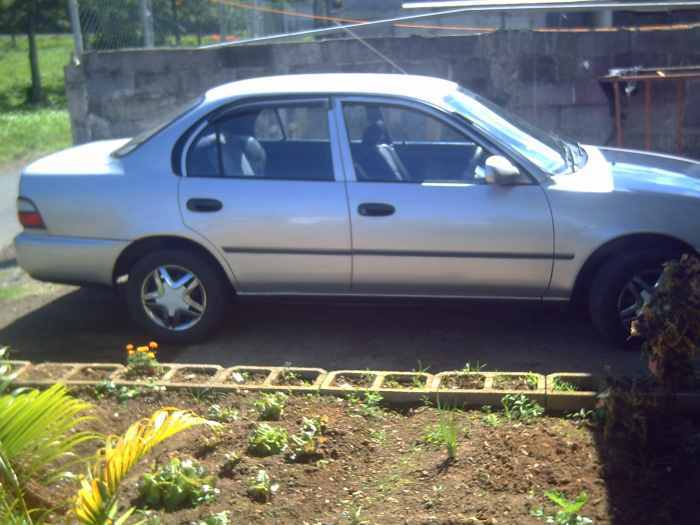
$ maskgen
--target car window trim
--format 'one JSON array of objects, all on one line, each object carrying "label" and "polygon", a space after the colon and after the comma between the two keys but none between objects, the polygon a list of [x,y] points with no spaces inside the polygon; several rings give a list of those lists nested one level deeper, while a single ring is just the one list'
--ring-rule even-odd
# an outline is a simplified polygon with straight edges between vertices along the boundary
[{"label": "car window trim", "polygon": [[[514,158],[512,152],[505,150],[498,144],[484,136],[476,130],[465,126],[466,119],[456,119],[444,109],[421,100],[408,99],[383,95],[340,95],[332,97],[337,117],[340,122],[339,139],[344,163],[347,167],[346,178],[347,182],[373,182],[371,181],[359,181],[356,175],[351,151],[349,134],[343,110],[343,103],[350,103],[383,104],[401,107],[426,113],[453,128],[476,144],[480,145],[495,154],[502,155],[517,166],[530,182],[515,185],[523,185],[540,184],[537,178],[533,173],[529,166],[525,167],[518,158]],[[448,183],[469,186],[483,186],[479,184],[460,181],[434,181],[443,184]],[[373,183],[406,184],[424,184],[427,182],[385,181],[376,181]]]},{"label": "car window trim", "polygon": [[298,106],[319,106],[325,108],[328,113],[328,131],[331,154],[331,162],[333,169],[333,180],[309,179],[259,178],[227,176],[213,177],[201,177],[212,179],[216,178],[236,180],[263,181],[316,182],[324,182],[328,183],[345,181],[345,175],[339,153],[336,147],[338,142],[336,113],[331,96],[320,95],[322,96],[296,97],[290,98],[286,96],[252,100],[248,99],[240,100],[215,109],[201,118],[199,122],[188,129],[179,140],[186,136],[180,157],[180,173],[181,177],[187,177],[187,159],[193,143],[197,140],[204,129],[209,125],[214,125],[219,120],[233,113],[252,108],[272,108],[276,111],[279,107]]}]

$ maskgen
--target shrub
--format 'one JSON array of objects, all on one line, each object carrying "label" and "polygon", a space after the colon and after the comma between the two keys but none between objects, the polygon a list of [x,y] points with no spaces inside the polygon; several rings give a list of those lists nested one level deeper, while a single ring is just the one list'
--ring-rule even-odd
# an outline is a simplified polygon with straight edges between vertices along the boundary
[{"label": "shrub", "polygon": [[181,460],[173,457],[170,462],[162,467],[156,474],[144,474],[140,487],[140,497],[147,506],[156,509],[162,508],[168,512],[187,507],[195,507],[214,500],[218,494],[218,489],[213,488],[213,479],[199,463],[190,459]]},{"label": "shrub", "polygon": [[700,341],[700,257],[684,255],[680,260],[666,263],[654,293],[637,318],[632,324],[632,335],[644,337],[643,351],[649,356],[649,368],[664,390],[672,392],[691,386],[693,379],[693,370],[692,361],[697,352]]},{"label": "shrub", "polygon": [[127,358],[127,368],[126,377],[137,377],[146,376],[151,377],[159,375],[162,371],[162,367],[156,357],[156,352],[158,345],[155,341],[151,341],[145,346],[134,347],[131,343],[126,346]]}]

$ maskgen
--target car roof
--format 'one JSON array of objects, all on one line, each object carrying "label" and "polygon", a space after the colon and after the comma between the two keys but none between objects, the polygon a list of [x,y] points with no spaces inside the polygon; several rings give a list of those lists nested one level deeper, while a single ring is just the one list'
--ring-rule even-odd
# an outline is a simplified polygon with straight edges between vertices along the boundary
[{"label": "car roof", "polygon": [[254,78],[228,83],[211,89],[206,92],[206,101],[212,102],[252,95],[307,94],[322,94],[382,95],[401,96],[422,99],[429,99],[446,94],[458,88],[457,84],[451,81],[428,76],[360,73],[349,74],[341,73],[322,74],[284,75]]}]

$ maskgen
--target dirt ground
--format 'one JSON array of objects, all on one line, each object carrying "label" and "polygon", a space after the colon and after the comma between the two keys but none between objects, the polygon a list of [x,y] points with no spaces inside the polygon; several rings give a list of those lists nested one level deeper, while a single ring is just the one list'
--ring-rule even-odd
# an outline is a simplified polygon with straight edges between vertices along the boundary
[{"label": "dirt ground", "polygon": [[[406,370],[429,367],[430,372],[458,369],[467,363],[486,365],[486,370],[610,372],[620,374],[636,373],[643,365],[638,353],[621,351],[608,346],[600,340],[586,320],[560,306],[531,304],[477,304],[458,301],[361,302],[245,300],[232,304],[224,327],[207,342],[180,348],[162,346],[160,360],[231,365],[292,365],[333,369],[363,369]],[[120,298],[111,291],[39,283],[31,279],[17,267],[12,248],[0,251],[0,346],[8,345],[16,350],[15,357],[37,361],[123,361],[123,346],[129,342],[142,343],[149,339],[130,322]]]},{"label": "dirt ground", "polygon": [[[94,410],[97,420],[91,424],[97,431],[121,433],[138,417],[148,416],[159,406],[176,406],[204,414],[212,403],[239,411],[239,420],[224,424],[224,431],[217,436],[207,429],[195,429],[179,435],[157,450],[134,470],[123,486],[121,502],[124,508],[140,504],[138,483],[142,475],[174,458],[195,458],[209,471],[221,493],[215,501],[194,509],[185,509],[161,514],[163,524],[185,524],[223,510],[231,511],[232,523],[291,524],[453,524],[532,525],[544,522],[529,513],[542,505],[550,515],[554,508],[545,501],[544,490],[560,490],[573,500],[582,490],[590,497],[581,514],[591,518],[596,525],[636,525],[643,523],[684,525],[694,523],[700,502],[695,496],[700,477],[697,465],[682,469],[626,463],[624,472],[612,467],[618,453],[601,446],[601,432],[596,428],[559,418],[543,417],[528,423],[506,421],[500,416],[496,426],[488,425],[481,411],[458,412],[458,445],[455,461],[446,461],[446,449],[426,441],[426,435],[435,428],[440,413],[432,407],[420,407],[404,412],[387,411],[369,416],[347,401],[331,397],[293,396],[288,399],[282,419],[270,425],[286,429],[290,435],[300,432],[303,417],[327,417],[327,428],[319,455],[309,462],[292,462],[282,454],[261,458],[247,451],[247,439],[259,418],[252,405],[258,394],[234,394],[226,396],[197,398],[187,393],[166,392],[120,403],[110,399],[100,400]],[[256,503],[246,496],[247,485],[260,468],[280,487],[270,503]],[[226,453],[239,453],[241,461],[231,468],[225,467]],[[73,493],[73,485],[65,484],[52,497],[59,499]],[[347,513],[360,508],[360,521],[351,522]],[[79,394],[94,402],[90,389]]]}]

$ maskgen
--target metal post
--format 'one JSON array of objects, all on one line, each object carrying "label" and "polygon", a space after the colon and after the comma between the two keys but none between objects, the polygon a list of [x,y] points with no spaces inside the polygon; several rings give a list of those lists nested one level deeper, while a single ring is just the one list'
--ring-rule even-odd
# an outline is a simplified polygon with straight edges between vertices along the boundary
[{"label": "metal post", "polygon": [[71,27],[72,28],[74,43],[74,53],[76,57],[80,57],[83,53],[84,49],[82,33],[80,21],[78,4],[77,0],[68,0],[68,4]]},{"label": "metal post", "polygon": [[220,42],[225,42],[227,35],[227,24],[226,7],[223,2],[220,2],[218,10],[219,26]]},{"label": "metal post", "polygon": [[153,19],[151,5],[151,0],[140,0],[141,19],[143,27],[144,45],[147,48],[151,48],[155,46],[154,37],[154,32]]},{"label": "metal post", "polygon": [[623,147],[624,139],[623,139],[622,116],[622,102],[620,94],[620,88],[618,80],[614,80],[613,83],[614,100],[615,108],[615,116],[616,138],[616,143],[617,147]]}]

